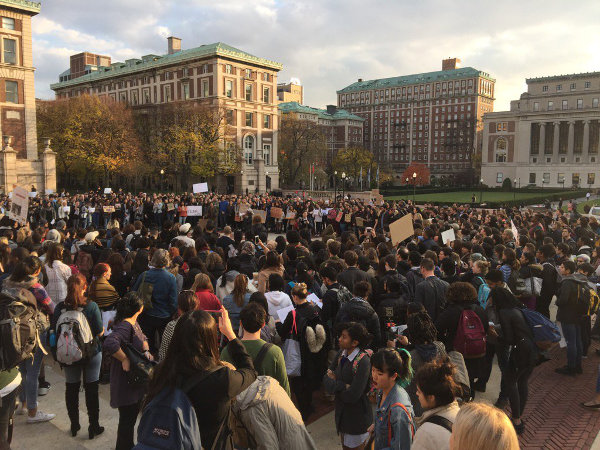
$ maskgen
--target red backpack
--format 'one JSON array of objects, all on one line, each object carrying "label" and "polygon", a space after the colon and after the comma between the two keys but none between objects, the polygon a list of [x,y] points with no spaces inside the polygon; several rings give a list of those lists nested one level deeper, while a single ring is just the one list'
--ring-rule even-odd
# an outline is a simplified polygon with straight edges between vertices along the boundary
[{"label": "red backpack", "polygon": [[484,327],[479,317],[476,312],[470,309],[464,309],[461,314],[458,324],[456,335],[453,344],[455,350],[462,354],[465,359],[470,359],[482,357],[486,354],[486,335]]}]

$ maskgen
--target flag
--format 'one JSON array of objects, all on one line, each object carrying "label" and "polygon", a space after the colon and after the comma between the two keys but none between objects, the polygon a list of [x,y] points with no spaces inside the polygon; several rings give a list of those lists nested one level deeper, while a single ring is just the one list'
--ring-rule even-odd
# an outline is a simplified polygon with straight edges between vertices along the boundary
[{"label": "flag", "polygon": [[377,167],[376,180],[377,184],[379,184],[379,166]]}]

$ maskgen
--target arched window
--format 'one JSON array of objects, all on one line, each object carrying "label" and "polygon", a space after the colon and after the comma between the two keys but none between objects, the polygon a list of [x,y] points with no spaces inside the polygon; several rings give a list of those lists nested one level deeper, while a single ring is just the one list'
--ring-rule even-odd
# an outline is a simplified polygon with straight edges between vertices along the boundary
[{"label": "arched window", "polygon": [[244,151],[245,159],[247,164],[252,164],[255,144],[255,140],[254,136],[250,135],[247,135],[244,139]]},{"label": "arched window", "polygon": [[498,138],[496,142],[495,157],[495,162],[506,162],[507,160],[507,142],[505,138],[501,137],[499,138]]}]

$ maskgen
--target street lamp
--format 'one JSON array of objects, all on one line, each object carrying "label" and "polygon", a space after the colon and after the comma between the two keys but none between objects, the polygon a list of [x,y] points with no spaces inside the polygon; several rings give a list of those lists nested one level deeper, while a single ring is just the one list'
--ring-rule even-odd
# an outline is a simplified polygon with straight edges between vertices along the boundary
[{"label": "street lamp", "polygon": [[334,203],[337,199],[337,171],[334,171]]},{"label": "street lamp", "polygon": [[513,190],[513,201],[517,200],[516,199],[516,190],[517,178],[514,179]]},{"label": "street lamp", "polygon": [[267,181],[269,177],[269,172],[267,171],[265,171],[265,192],[268,192],[268,189],[270,189],[270,186],[267,186]]},{"label": "street lamp", "polygon": [[161,185],[160,183],[161,189],[161,194],[163,190],[163,181],[164,169],[162,169],[160,170],[161,178]]},{"label": "street lamp", "polygon": [[484,181],[482,177],[480,180],[480,206],[483,203],[482,198],[483,187],[483,183]]},{"label": "street lamp", "polygon": [[343,188],[342,201],[344,200],[345,196],[345,182],[346,176],[345,172],[342,172],[341,178],[342,177]]},{"label": "street lamp", "polygon": [[413,172],[413,176],[412,174],[413,180],[413,204],[415,204],[416,185],[417,174],[416,172]]}]

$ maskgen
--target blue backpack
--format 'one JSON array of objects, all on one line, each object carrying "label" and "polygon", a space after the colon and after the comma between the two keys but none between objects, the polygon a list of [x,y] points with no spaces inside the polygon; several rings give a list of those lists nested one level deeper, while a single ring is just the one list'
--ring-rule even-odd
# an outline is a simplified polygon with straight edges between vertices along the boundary
[{"label": "blue backpack", "polygon": [[520,311],[522,311],[526,320],[533,332],[533,339],[538,348],[545,351],[552,347],[561,340],[561,334],[558,326],[540,313],[527,308],[525,308]]},{"label": "blue backpack", "polygon": [[491,290],[491,289],[482,277],[478,277],[481,281],[482,282],[478,289],[478,302],[480,306],[484,309],[486,308],[487,303]]},{"label": "blue backpack", "polygon": [[190,390],[208,376],[212,374],[213,370],[192,377],[185,381],[181,387],[163,389],[144,409],[140,421],[137,432],[138,442],[133,450],[167,450],[172,449],[195,450],[202,450],[200,431],[196,414],[194,408],[187,395]]}]

